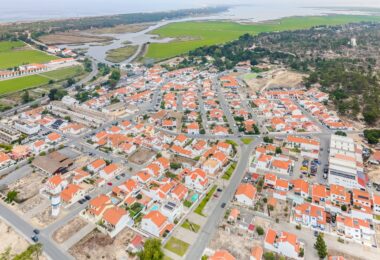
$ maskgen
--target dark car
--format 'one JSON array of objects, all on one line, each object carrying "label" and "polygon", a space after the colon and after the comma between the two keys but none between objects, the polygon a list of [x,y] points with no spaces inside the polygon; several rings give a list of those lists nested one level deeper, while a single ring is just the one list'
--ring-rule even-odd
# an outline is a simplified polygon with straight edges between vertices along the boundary
[{"label": "dark car", "polygon": [[38,235],[37,237],[36,235],[31,238],[36,244],[39,240]]},{"label": "dark car", "polygon": [[314,236],[317,237],[318,235],[318,231],[314,231]]},{"label": "dark car", "polygon": [[90,200],[91,198],[91,196],[87,195],[85,197],[86,200]]},{"label": "dark car", "polygon": [[82,199],[77,202],[80,204],[82,204],[86,201]]},{"label": "dark car", "polygon": [[124,173],[122,173],[121,176],[124,177],[127,175]]},{"label": "dark car", "polygon": [[220,188],[218,188],[217,191],[220,192],[223,190]]},{"label": "dark car", "polygon": [[221,208],[225,208],[226,204],[227,203],[222,203],[221,206]]},{"label": "dark car", "polygon": [[37,235],[41,232],[37,229],[34,229],[33,232],[33,233]]},{"label": "dark car", "polygon": [[328,168],[324,168],[323,172],[326,173],[328,173]]}]

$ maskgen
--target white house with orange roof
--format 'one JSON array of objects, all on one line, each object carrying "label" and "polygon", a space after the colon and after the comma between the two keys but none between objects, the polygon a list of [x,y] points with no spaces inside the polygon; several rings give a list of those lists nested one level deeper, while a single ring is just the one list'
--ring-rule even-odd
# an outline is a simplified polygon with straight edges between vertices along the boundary
[{"label": "white house with orange roof", "polygon": [[263,248],[261,246],[257,245],[258,246],[254,246],[251,251],[250,259],[248,260],[262,260],[263,252]]},{"label": "white house with orange roof", "polygon": [[61,192],[61,196],[62,202],[65,207],[67,207],[75,203],[85,195],[85,190],[79,186],[75,184],[68,184],[68,186]]},{"label": "white house with orange roof", "polygon": [[189,134],[199,134],[200,130],[200,127],[198,123],[196,122],[191,122],[193,123],[189,123],[186,127],[188,135]]},{"label": "white house with orange roof", "polygon": [[243,183],[238,186],[238,187],[235,194],[235,198],[237,202],[248,206],[253,206],[257,191],[255,187],[252,184],[248,183]]},{"label": "white house with orange roof", "polygon": [[3,152],[0,152],[0,169],[10,166],[14,161],[11,159],[9,155]]},{"label": "white house with orange roof", "polygon": [[47,150],[49,147],[44,140],[38,140],[36,141],[31,145],[31,149],[34,154],[38,154],[42,152]]},{"label": "white house with orange roof", "polygon": [[273,229],[268,229],[265,237],[264,244],[264,248],[270,251],[272,251],[290,258],[295,259],[303,259],[303,257],[300,257],[301,248],[303,248],[303,244],[299,241],[297,236],[291,233],[283,231],[277,231]]},{"label": "white house with orange roof", "polygon": [[304,198],[308,198],[309,196],[309,183],[306,181],[302,179],[297,179],[290,182],[293,186],[293,190],[294,194],[300,196]]},{"label": "white house with orange roof", "polygon": [[171,191],[170,196],[174,199],[181,201],[187,197],[188,195],[188,189],[182,184],[180,183]]},{"label": "white house with orange roof", "polygon": [[96,223],[97,222],[101,219],[105,211],[110,208],[114,207],[114,206],[111,201],[111,200],[108,196],[104,194],[101,194],[91,200],[90,201],[87,207],[83,212],[82,210],[81,216],[82,216],[91,221]]},{"label": "white house with orange roof", "polygon": [[146,171],[139,171],[139,172],[135,174],[132,178],[136,179],[139,183],[145,184],[149,182],[151,179],[152,181],[152,176]]},{"label": "white house with orange roof", "polygon": [[338,215],[336,218],[337,230],[338,235],[342,235],[346,237],[347,238],[356,240],[360,242],[367,240],[371,241],[371,236],[375,235],[375,231],[371,228],[371,223],[367,220]]},{"label": "white house with orange roof", "polygon": [[274,174],[267,173],[269,174],[265,174],[264,179],[264,186],[272,188],[274,188],[276,184],[277,178],[278,177]]},{"label": "white house with orange roof", "polygon": [[380,196],[375,194],[371,195],[373,196],[373,213],[377,215],[380,215]]},{"label": "white house with orange roof", "polygon": [[96,159],[96,160],[89,164],[87,167],[88,170],[93,172],[96,173],[97,173],[105,167],[106,167],[106,162],[102,159]]},{"label": "white house with orange roof", "polygon": [[45,184],[40,191],[42,193],[46,193],[49,195],[55,195],[59,194],[65,189],[68,184],[67,180],[63,179],[60,175],[55,175],[53,176],[47,180]]},{"label": "white house with orange roof", "polygon": [[157,237],[161,237],[166,232],[170,232],[172,229],[174,225],[169,222],[167,217],[163,215],[160,211],[156,210],[152,210],[142,218],[141,225],[141,229],[144,231]]},{"label": "white house with orange roof", "polygon": [[174,143],[174,144],[182,147],[187,143],[188,139],[186,136],[181,134],[182,135],[179,135],[175,138]]},{"label": "white house with orange roof", "polygon": [[342,186],[333,184],[331,185],[330,186],[330,201],[338,205],[350,205],[351,203],[351,194]]},{"label": "white house with orange roof", "polygon": [[112,163],[110,164],[99,171],[99,175],[100,177],[106,179],[104,180],[109,180],[113,178],[118,175],[122,171],[122,167],[119,165],[115,163]]},{"label": "white house with orange roof", "polygon": [[315,229],[325,230],[326,228],[326,213],[324,207],[309,203],[302,203],[304,204],[297,205],[294,209],[294,221],[305,226],[311,227]]},{"label": "white house with orange roof", "polygon": [[236,258],[226,250],[216,250],[209,258],[208,256],[208,260],[236,260]]},{"label": "white house with orange roof", "polygon": [[72,181],[74,184],[78,184],[78,185],[87,179],[88,179],[92,176],[89,173],[81,169],[77,169],[73,171],[74,176],[73,177]]},{"label": "white house with orange roof", "polygon": [[167,217],[169,222],[174,223],[175,219],[179,219],[183,212],[183,203],[179,201],[171,199],[166,199],[168,200],[163,201],[161,206],[160,211],[163,215]]},{"label": "white house with orange roof", "polygon": [[188,188],[198,190],[196,191],[203,192],[208,186],[208,180],[206,172],[204,170],[197,168],[189,173],[189,174],[185,176],[185,184]]},{"label": "white house with orange roof", "polygon": [[129,214],[125,209],[115,206],[114,206],[105,210],[101,220],[102,222],[101,227],[100,225],[100,230],[105,229],[111,238],[115,237],[118,233],[128,226],[132,226],[134,222],[133,221]]},{"label": "white house with orange roof", "polygon": [[59,134],[55,132],[54,132],[50,133],[50,134],[46,136],[46,143],[54,145],[55,144],[56,144],[62,140],[62,136]]}]

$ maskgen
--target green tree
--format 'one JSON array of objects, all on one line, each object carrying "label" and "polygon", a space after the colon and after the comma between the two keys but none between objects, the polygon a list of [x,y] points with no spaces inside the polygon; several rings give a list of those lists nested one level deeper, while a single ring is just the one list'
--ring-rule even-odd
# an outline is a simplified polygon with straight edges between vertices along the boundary
[{"label": "green tree", "polygon": [[336,130],[335,135],[343,136],[347,136],[347,134],[345,132],[341,131],[337,131]]},{"label": "green tree", "polygon": [[10,191],[7,194],[6,199],[5,201],[9,203],[11,203],[16,200],[17,200],[18,192],[14,190]]},{"label": "green tree", "polygon": [[148,239],[144,244],[144,249],[140,252],[138,254],[139,259],[142,260],[162,260],[164,257],[164,253],[162,252],[161,245],[161,241],[158,239]]},{"label": "green tree", "polygon": [[263,258],[266,260],[275,260],[276,258],[273,252],[266,252],[265,254],[264,252]]},{"label": "green tree", "polygon": [[281,154],[282,153],[282,149],[280,147],[276,147],[275,153],[277,154]]},{"label": "green tree", "polygon": [[326,244],[323,238],[323,234],[321,233],[320,232],[317,238],[316,243],[315,242],[314,247],[317,251],[318,255],[321,258],[319,259],[323,259],[328,255],[327,248]]},{"label": "green tree", "polygon": [[261,226],[257,226],[256,229],[257,234],[261,236],[264,235],[264,230]]},{"label": "green tree", "polygon": [[29,102],[33,100],[32,99],[29,94],[30,93],[26,90],[25,90],[22,95],[22,101],[24,104]]}]

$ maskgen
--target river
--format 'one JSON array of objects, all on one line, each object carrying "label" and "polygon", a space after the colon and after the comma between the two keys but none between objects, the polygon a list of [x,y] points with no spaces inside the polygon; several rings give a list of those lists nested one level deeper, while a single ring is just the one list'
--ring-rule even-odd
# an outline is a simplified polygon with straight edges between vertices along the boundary
[{"label": "river", "polygon": [[[344,14],[364,14],[360,12],[330,10],[323,8],[309,8],[289,6],[288,7],[280,6],[256,5],[244,5],[232,7],[226,12],[214,15],[206,16],[202,17],[188,18],[164,21],[159,22],[141,31],[133,33],[115,34],[104,34],[104,36],[109,36],[115,39],[109,45],[89,43],[91,44],[71,45],[60,45],[60,47],[65,47],[73,49],[79,48],[82,49],[87,49],[87,54],[100,62],[111,64],[113,64],[105,60],[107,51],[118,48],[123,47],[125,42],[129,42],[133,45],[138,46],[138,53],[146,42],[157,43],[164,43],[173,40],[169,38],[159,38],[155,35],[150,34],[151,31],[162,26],[175,22],[179,22],[197,20],[226,20],[242,21],[257,22],[282,18],[292,16],[301,16],[335,14],[339,13]],[[135,56],[134,56],[124,62],[130,62]]]}]

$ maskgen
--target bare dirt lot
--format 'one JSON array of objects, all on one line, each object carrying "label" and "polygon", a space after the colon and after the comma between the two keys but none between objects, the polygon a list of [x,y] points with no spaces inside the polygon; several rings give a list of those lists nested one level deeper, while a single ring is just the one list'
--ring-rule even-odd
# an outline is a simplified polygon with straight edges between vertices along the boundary
[{"label": "bare dirt lot", "polygon": [[141,165],[147,162],[152,159],[152,158],[156,153],[148,149],[144,148],[140,148],[140,149],[136,151],[133,155],[129,157],[129,161],[136,164]]},{"label": "bare dirt lot", "polygon": [[18,193],[18,199],[20,203],[24,203],[24,202],[38,194],[40,189],[43,187],[43,180],[47,178],[43,174],[36,172],[34,172],[24,177],[9,185],[7,191],[6,189],[4,194],[7,194],[8,191],[16,190]]},{"label": "bare dirt lot", "polygon": [[68,239],[78,231],[87,225],[87,222],[79,216],[77,216],[77,217],[68,222],[68,223],[57,230],[53,233],[53,238],[56,242],[60,244],[64,242]]},{"label": "bare dirt lot", "polygon": [[0,218],[0,254],[4,252],[7,248],[11,248],[11,255],[18,254],[24,251],[29,245],[29,243],[20,235],[12,228],[6,223],[2,220]]},{"label": "bare dirt lot", "polygon": [[69,32],[63,32],[45,35],[42,36],[38,39],[42,42],[49,45],[66,44],[76,44],[98,42],[108,42],[112,40],[112,38],[111,37],[87,35],[77,31],[73,31]]},{"label": "bare dirt lot", "polygon": [[44,228],[48,226],[56,221],[61,218],[65,216],[68,213],[62,208],[61,207],[60,213],[56,218],[52,217],[51,212],[51,207],[47,207],[42,211],[37,214],[31,218],[30,223],[40,228]]},{"label": "bare dirt lot", "polygon": [[258,91],[262,91],[265,89],[272,87],[279,87],[277,86],[286,87],[299,87],[302,81],[302,80],[305,75],[300,73],[289,71],[285,69],[275,69],[270,71],[262,73],[263,78],[253,77],[255,78],[246,78],[245,81],[250,88],[250,90],[254,92]]},{"label": "bare dirt lot", "polygon": [[70,247],[69,252],[76,260],[87,259],[132,259],[125,250],[127,246],[134,236],[134,232],[130,229],[126,228],[118,234],[115,238],[111,238],[107,235],[104,234],[99,231],[95,230],[90,233],[79,242],[71,248]]}]

